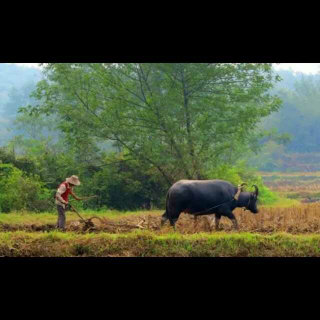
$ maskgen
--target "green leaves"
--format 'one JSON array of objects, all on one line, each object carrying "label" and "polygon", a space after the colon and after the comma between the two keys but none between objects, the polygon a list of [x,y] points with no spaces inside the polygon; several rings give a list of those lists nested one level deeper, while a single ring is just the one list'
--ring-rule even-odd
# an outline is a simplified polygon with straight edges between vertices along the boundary
[{"label": "green leaves", "polygon": [[131,156],[140,161],[148,163],[157,170],[169,184],[180,178],[203,178],[207,167],[224,158],[234,146],[243,145],[244,152],[259,120],[277,110],[281,100],[266,93],[277,79],[272,75],[271,64],[253,64],[243,63],[237,64],[217,63],[213,64],[197,63],[129,63],[109,64],[85,63],[83,64],[49,64],[46,68],[47,79],[40,82],[34,96],[41,100],[42,104],[30,110],[47,114],[54,113],[59,115],[59,127],[70,141],[74,140],[75,145],[83,144],[84,137],[97,141],[111,140],[130,152]]},{"label": "green leaves", "polygon": [[[317,76],[303,76],[301,75],[295,76],[288,71],[282,72],[284,81],[277,86],[277,94],[283,101],[283,105],[280,111],[276,114],[271,115],[262,122],[262,126],[267,129],[277,128],[280,134],[290,134],[292,138],[290,142],[285,147],[285,152],[296,152],[300,153],[307,152],[320,152],[320,147],[318,139],[320,132],[319,122],[320,118],[319,104],[320,96],[320,85]],[[272,110],[277,109],[273,105]]]},{"label": "green leaves", "polygon": [[[1,176],[0,183],[0,212],[9,212],[13,210],[30,209],[28,210],[41,209],[39,207],[47,204],[40,200],[47,200],[48,191],[40,180],[38,176],[34,176],[30,177],[25,176],[22,171],[9,164],[0,164],[0,172],[5,174]],[[38,204],[38,208],[33,208]],[[48,209],[47,205],[45,209]]]}]

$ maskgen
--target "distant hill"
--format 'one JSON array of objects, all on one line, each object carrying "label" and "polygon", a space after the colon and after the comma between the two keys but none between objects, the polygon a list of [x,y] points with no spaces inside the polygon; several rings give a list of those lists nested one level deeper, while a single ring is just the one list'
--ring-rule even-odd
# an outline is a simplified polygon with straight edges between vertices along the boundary
[{"label": "distant hill", "polygon": [[12,129],[12,122],[15,118],[19,107],[26,105],[33,100],[29,98],[29,94],[36,88],[36,83],[42,79],[42,75],[41,70],[12,64],[0,63],[0,146],[4,145],[15,133]]},{"label": "distant hill", "polygon": [[300,80],[304,77],[310,77],[316,80],[320,80],[320,75],[317,74],[313,75],[308,75],[300,72],[296,73],[294,73],[288,70],[278,70],[274,71],[282,78],[282,81],[276,84],[274,89],[275,91],[279,91],[280,89],[284,89],[294,91],[295,89],[295,83],[298,81],[296,80]]},{"label": "distant hill", "polygon": [[32,68],[20,66],[13,64],[0,63],[0,119],[4,117],[1,113],[5,104],[9,101],[9,95],[10,91],[14,88],[19,89],[25,85],[29,83],[37,83],[42,78],[42,74],[40,70],[36,68]]},{"label": "distant hill", "polygon": [[260,154],[250,159],[251,164],[258,166],[259,170],[270,171],[316,171],[320,170],[320,125],[320,74],[310,75],[299,73],[295,73],[286,70],[276,71],[283,80],[275,85],[272,94],[277,94],[283,101],[281,109],[267,117],[261,122],[260,128],[281,134],[290,134],[291,141],[283,146],[276,140],[271,138],[263,140],[264,149]]}]

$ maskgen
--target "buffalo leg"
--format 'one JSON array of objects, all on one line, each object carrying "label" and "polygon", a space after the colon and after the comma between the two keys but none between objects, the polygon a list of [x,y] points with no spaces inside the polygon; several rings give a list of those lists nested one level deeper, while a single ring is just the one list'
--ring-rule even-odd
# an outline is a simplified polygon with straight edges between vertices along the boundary
[{"label": "buffalo leg", "polygon": [[221,215],[217,215],[216,213],[215,218],[215,230],[218,231],[219,229],[219,225],[221,217]]},{"label": "buffalo leg", "polygon": [[213,217],[211,215],[207,215],[209,216],[206,216],[206,219],[209,225],[210,230],[211,229],[213,225]]},{"label": "buffalo leg", "polygon": [[176,229],[175,225],[182,211],[180,208],[178,208],[173,211],[172,211],[170,215],[168,215],[169,220],[170,222],[170,224],[173,228],[175,232],[176,230]]},{"label": "buffalo leg", "polygon": [[232,221],[234,229],[239,230],[238,224],[236,218],[232,212],[228,214],[227,217]]},{"label": "buffalo leg", "polygon": [[162,215],[161,222],[161,228],[163,226],[168,219],[167,214],[167,212],[166,212]]},{"label": "buffalo leg", "polygon": [[239,230],[238,224],[236,219],[232,219],[232,220],[235,230]]},{"label": "buffalo leg", "polygon": [[173,228],[175,232],[176,230],[176,226],[175,225],[178,219],[170,219],[170,224]]},{"label": "buffalo leg", "polygon": [[198,220],[198,219],[197,215],[194,215],[194,228],[196,228]]}]

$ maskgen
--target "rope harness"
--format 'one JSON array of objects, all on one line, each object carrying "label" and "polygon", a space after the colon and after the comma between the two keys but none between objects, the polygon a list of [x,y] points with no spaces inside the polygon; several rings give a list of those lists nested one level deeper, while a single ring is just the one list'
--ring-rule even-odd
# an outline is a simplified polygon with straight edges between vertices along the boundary
[{"label": "rope harness", "polygon": [[198,215],[202,213],[204,213],[220,206],[227,203],[232,203],[234,201],[238,201],[234,198],[230,201],[225,202],[213,207],[203,211],[195,213],[192,214],[194,215]]}]

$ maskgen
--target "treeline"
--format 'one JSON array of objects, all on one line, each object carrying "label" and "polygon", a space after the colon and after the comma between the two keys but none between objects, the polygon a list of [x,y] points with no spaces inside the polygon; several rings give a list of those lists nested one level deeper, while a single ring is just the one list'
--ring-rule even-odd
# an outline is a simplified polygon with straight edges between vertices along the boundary
[{"label": "treeline", "polygon": [[19,134],[25,134],[24,128],[15,127],[14,124],[20,107],[30,104],[35,104],[36,100],[31,98],[30,95],[36,88],[36,84],[41,78],[41,71],[37,69],[18,66],[13,64],[0,63],[0,146],[4,146],[15,136]]},{"label": "treeline", "polygon": [[[290,135],[291,139],[290,143],[285,145],[285,151],[297,153],[320,152],[320,140],[319,142],[320,130],[319,122],[320,120],[320,75],[301,75],[296,77],[293,87],[289,88],[284,87],[277,90],[277,94],[283,102],[279,112],[271,115],[264,120],[264,126],[266,129],[277,128],[280,133],[286,133]],[[287,81],[294,76],[291,73],[291,77]]]},{"label": "treeline", "polygon": [[83,203],[77,202],[76,207],[80,208],[103,209],[107,208],[123,210],[132,210],[136,208],[142,208],[163,207],[163,197],[167,190],[167,185],[149,165],[132,161],[123,161],[123,154],[113,154],[105,155],[97,153],[94,156],[94,161],[87,162],[78,152],[71,149],[57,152],[49,148],[41,150],[37,149],[35,154],[29,153],[23,156],[15,156],[11,149],[2,147],[0,151],[0,212],[7,212],[24,209],[38,212],[55,210],[53,198],[56,190],[60,183],[73,174],[80,176],[82,184],[75,189],[76,194],[87,195],[95,194],[99,197]]},{"label": "treeline", "polygon": [[[1,212],[24,209],[47,212],[53,205],[53,194],[59,184],[72,174],[78,175],[82,183],[75,191],[83,196],[95,194],[99,197],[77,205],[93,209],[113,208],[122,210],[140,208],[164,207],[166,191],[178,179],[205,179],[224,178],[236,184],[240,182],[255,183],[261,188],[261,202],[274,201],[274,196],[263,184],[262,180],[247,168],[245,161],[252,152],[259,150],[261,139],[267,134],[258,128],[259,121],[280,109],[281,100],[270,93],[274,85],[279,79],[272,69],[271,64],[143,63],[105,64],[91,63],[65,64],[47,64],[44,70],[44,80],[39,81],[28,102],[21,106],[12,128],[23,130],[23,134],[16,134],[0,152],[1,197],[0,202]],[[23,187],[30,185],[30,189]]]},{"label": "treeline", "polygon": [[269,171],[315,171],[320,170],[320,142],[319,138],[320,134],[320,75],[307,75],[299,74],[295,75],[288,71],[280,71],[279,74],[283,80],[277,84],[273,90],[273,93],[278,95],[282,101],[282,106],[277,113],[273,113],[262,121],[261,129],[273,132],[273,136],[287,137],[279,142],[271,136],[262,139],[263,149],[258,156],[253,158],[251,163],[256,162],[259,169]]},{"label": "treeline", "polygon": [[[65,178],[75,174],[79,176],[82,184],[75,189],[76,194],[84,196],[96,194],[98,198],[74,204],[77,208],[98,210],[113,209],[122,210],[149,209],[164,208],[166,195],[169,186],[156,169],[149,164],[126,158],[123,153],[96,153],[93,161],[87,161],[75,150],[64,148],[57,152],[50,148],[35,148],[35,153],[28,152],[23,155],[17,155],[8,147],[1,147],[0,152],[0,212],[7,213],[13,211],[25,210],[37,212],[55,211],[54,195],[58,186]],[[207,171],[206,179],[224,179],[237,185],[245,180],[249,185],[258,184],[260,193],[259,198],[260,203],[265,204],[273,203],[279,198],[265,186],[261,177],[257,175],[255,171],[247,167],[243,160],[235,165],[227,164],[221,164]]]},{"label": "treeline", "polygon": [[38,82],[41,78],[41,71],[37,69],[33,68],[23,67],[12,64],[0,63],[0,113],[2,108],[2,107],[9,99],[9,94],[12,89],[19,89],[28,83],[33,82]]}]

